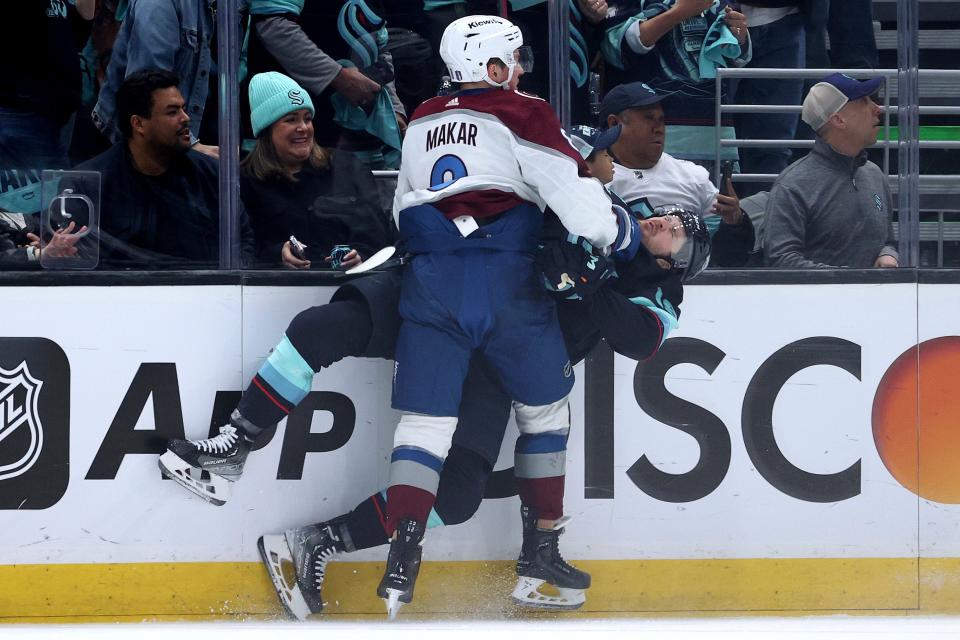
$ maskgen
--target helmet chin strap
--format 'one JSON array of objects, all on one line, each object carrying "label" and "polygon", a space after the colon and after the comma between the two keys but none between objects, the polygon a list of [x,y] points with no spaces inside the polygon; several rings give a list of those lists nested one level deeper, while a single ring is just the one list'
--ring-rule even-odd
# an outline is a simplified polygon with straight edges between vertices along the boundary
[{"label": "helmet chin strap", "polygon": [[493,87],[498,87],[504,90],[508,90],[511,82],[514,76],[517,65],[516,63],[513,67],[508,66],[509,72],[507,79],[501,83],[497,83],[492,80],[489,76],[489,74],[485,74],[484,79],[485,82]]}]

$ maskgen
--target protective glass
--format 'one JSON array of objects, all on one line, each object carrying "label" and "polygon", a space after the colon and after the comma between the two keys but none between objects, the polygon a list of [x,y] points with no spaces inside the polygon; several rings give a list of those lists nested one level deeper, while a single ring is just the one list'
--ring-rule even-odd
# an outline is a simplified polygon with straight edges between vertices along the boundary
[{"label": "protective glass", "polygon": [[95,269],[98,265],[100,256],[99,231],[100,197],[101,184],[99,172],[83,171],[64,171],[44,170],[41,175],[41,208],[39,236],[40,240],[40,261],[43,269]]},{"label": "protective glass", "polygon": [[517,64],[519,64],[525,73],[532,73],[534,68],[534,55],[531,47],[524,45],[515,50],[514,55],[514,59]]}]

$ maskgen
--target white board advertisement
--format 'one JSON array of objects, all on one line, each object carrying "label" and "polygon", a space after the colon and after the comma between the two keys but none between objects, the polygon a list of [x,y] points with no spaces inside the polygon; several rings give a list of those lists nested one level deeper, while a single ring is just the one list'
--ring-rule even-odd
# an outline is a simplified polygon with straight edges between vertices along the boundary
[{"label": "white board advertisement", "polygon": [[[956,471],[942,471],[929,483],[913,486],[900,467],[909,452],[889,445],[904,430],[916,436],[916,423],[899,423],[891,396],[909,387],[909,380],[891,379],[890,368],[919,342],[951,335],[958,304],[955,286],[920,287],[920,322],[916,284],[871,285],[693,286],[686,291],[680,325],[656,359],[642,364],[617,355],[608,371],[577,367],[566,488],[567,511],[573,518],[563,542],[573,557],[588,559],[780,558],[960,556],[960,499],[949,502],[957,484]],[[269,444],[252,455],[228,505],[214,508],[159,476],[155,431],[181,428],[190,439],[207,435],[214,412],[228,411],[297,311],[329,300],[332,287],[11,287],[2,290],[5,309],[1,332],[0,404],[7,437],[0,441],[0,564],[127,562],[255,561],[258,535],[339,515],[384,486],[397,414],[390,409],[391,362],[348,358],[314,378],[314,413],[294,431],[282,422]],[[517,497],[485,500],[472,522],[428,533],[427,560],[509,559],[516,556],[520,535]],[[585,391],[590,384],[612,385],[613,446],[599,446],[601,433],[584,411]],[[497,469],[510,468],[516,427],[509,427]],[[355,560],[383,559],[383,548],[350,556]],[[16,367],[25,361],[34,382]],[[38,426],[36,414],[53,416]],[[920,500],[917,491],[941,498]],[[14,493],[26,502],[11,504]]]}]

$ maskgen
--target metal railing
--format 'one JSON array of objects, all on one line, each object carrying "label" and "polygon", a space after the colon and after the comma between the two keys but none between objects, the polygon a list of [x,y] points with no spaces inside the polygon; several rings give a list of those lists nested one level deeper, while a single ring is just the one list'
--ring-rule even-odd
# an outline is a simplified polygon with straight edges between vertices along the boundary
[{"label": "metal railing", "polygon": [[[714,179],[719,182],[722,148],[812,148],[815,142],[810,140],[723,139],[720,124],[724,114],[769,114],[800,113],[800,105],[758,105],[722,104],[722,81],[729,78],[816,80],[838,72],[860,78],[872,78],[881,77],[887,80],[883,94],[883,139],[871,147],[883,149],[883,171],[890,181],[893,192],[898,194],[901,214],[899,223],[901,235],[909,245],[907,266],[917,266],[919,242],[915,229],[918,223],[919,197],[922,193],[939,194],[946,192],[960,194],[960,175],[919,176],[917,155],[920,149],[960,149],[960,141],[920,141],[918,121],[919,115],[960,115],[960,106],[918,106],[918,91],[910,92],[912,97],[900,95],[900,99],[906,101],[903,107],[891,105],[892,79],[898,79],[897,89],[910,87],[910,80],[960,81],[960,70],[913,70],[917,77],[903,81],[903,69],[787,69],[753,68],[728,69],[719,68],[716,80],[715,105],[715,119],[716,125]],[[741,174],[733,175],[737,182],[773,182],[779,174]],[[900,152],[899,175],[890,176],[890,151],[893,147]],[[892,113],[898,114],[898,139],[891,141],[890,122]]]},{"label": "metal railing", "polygon": [[[719,123],[723,114],[770,114],[801,113],[801,105],[756,105],[722,104],[721,85],[724,78],[774,79],[820,79],[833,73],[842,73],[861,78],[883,77],[888,80],[897,77],[899,71],[895,69],[866,70],[862,69],[821,69],[719,68],[716,80],[715,109],[715,121]],[[811,140],[779,140],[733,139],[722,138],[721,127],[716,127],[715,177],[719,177],[719,167],[722,148],[731,147],[758,148],[811,148],[815,143]],[[884,117],[884,139],[870,148],[884,148],[884,170],[889,176],[889,149],[899,147],[900,140],[890,141],[890,117],[892,113],[899,113],[901,107],[890,104],[891,91],[889,83],[884,93],[883,113]],[[920,79],[955,80],[960,81],[960,70],[931,70],[919,70]],[[918,111],[922,115],[960,115],[960,106],[946,106],[921,106]],[[960,141],[919,141],[919,148],[960,149]],[[774,178],[778,174],[768,174]]]}]

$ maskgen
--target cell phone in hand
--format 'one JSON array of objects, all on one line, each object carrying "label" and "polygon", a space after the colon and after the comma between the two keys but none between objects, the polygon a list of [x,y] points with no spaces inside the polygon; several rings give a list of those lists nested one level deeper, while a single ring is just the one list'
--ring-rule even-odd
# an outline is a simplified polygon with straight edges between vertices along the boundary
[{"label": "cell phone in hand", "polygon": [[726,195],[733,195],[729,193],[728,184],[732,176],[734,161],[729,160],[722,162],[721,167],[720,176],[718,188],[721,194]]},{"label": "cell phone in hand", "polygon": [[291,252],[294,256],[302,260],[306,260],[305,253],[306,245],[297,240],[295,236],[291,235],[289,239]]}]

